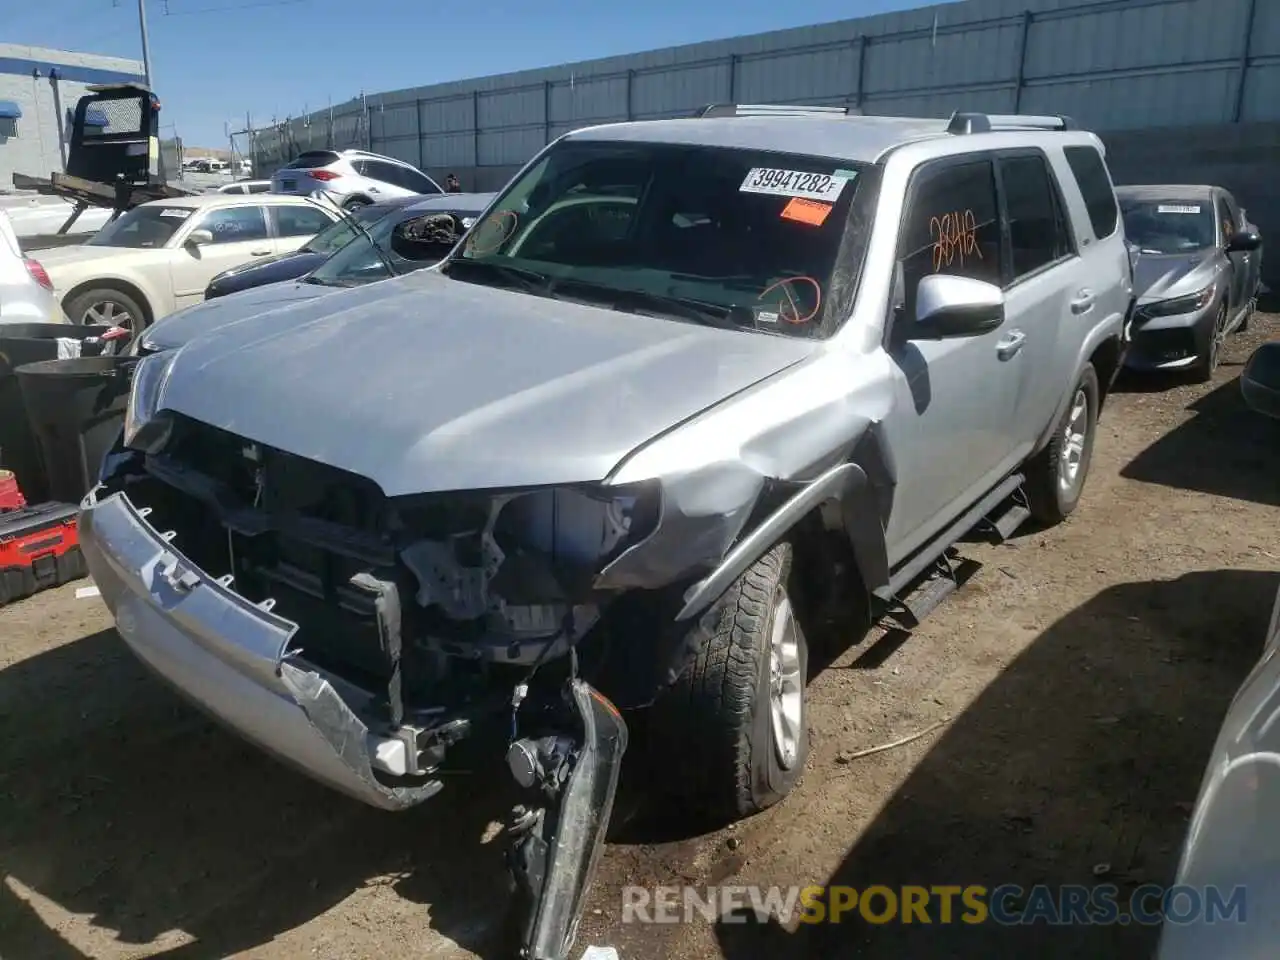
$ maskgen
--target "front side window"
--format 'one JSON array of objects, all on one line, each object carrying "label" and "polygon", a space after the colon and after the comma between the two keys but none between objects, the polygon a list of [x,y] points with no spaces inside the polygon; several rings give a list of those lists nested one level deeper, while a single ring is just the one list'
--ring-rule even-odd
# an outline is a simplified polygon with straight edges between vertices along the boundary
[{"label": "front side window", "polygon": [[1190,254],[1216,245],[1216,212],[1212,202],[1208,196],[1200,199],[1174,198],[1125,198],[1122,202],[1122,211],[1126,235],[1130,243],[1146,254]]},{"label": "front side window", "polygon": [[86,245],[134,248],[162,248],[195,212],[193,208],[143,205],[127,212],[103,227],[88,241]]},{"label": "front side window", "polygon": [[1070,254],[1072,249],[1051,175],[1043,156],[1030,155],[1004,157],[999,161],[1009,227],[1014,281]]},{"label": "front side window", "polygon": [[914,318],[916,293],[921,278],[936,273],[967,277],[998,285],[1002,285],[1001,242],[993,163],[989,159],[955,163],[945,161],[924,168],[916,177],[909,191],[905,218],[900,231],[898,258],[901,264],[905,315]]},{"label": "front side window", "polygon": [[840,293],[856,280],[857,265],[846,262],[835,277],[849,211],[862,185],[862,166],[824,157],[691,145],[567,140],[552,149],[507,189],[442,269],[455,280],[523,289],[528,293],[696,323],[794,336],[825,337],[834,330]]},{"label": "front side window", "polygon": [[400,169],[400,184],[406,188],[425,195],[442,194],[441,189],[427,176],[413,169],[405,167]]},{"label": "front side window", "polygon": [[1221,236],[1223,244],[1230,239],[1237,231],[1235,214],[1226,198],[1220,195],[1216,199],[1218,213],[1218,217],[1221,227]]},{"label": "front side window", "polygon": [[1064,148],[1064,154],[1076,180],[1087,208],[1093,231],[1098,239],[1108,237],[1115,231],[1119,220],[1114,188],[1101,153],[1093,146],[1069,146]]},{"label": "front side window", "polygon": [[209,211],[199,223],[197,227],[209,230],[213,236],[215,244],[242,242],[265,239],[268,235],[265,213],[262,207],[253,206],[223,208]]}]

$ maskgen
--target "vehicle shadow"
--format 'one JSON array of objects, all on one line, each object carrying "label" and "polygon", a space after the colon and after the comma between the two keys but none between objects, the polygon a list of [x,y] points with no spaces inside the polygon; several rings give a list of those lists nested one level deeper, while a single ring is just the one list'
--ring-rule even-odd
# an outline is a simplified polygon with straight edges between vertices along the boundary
[{"label": "vehicle shadow", "polygon": [[[507,897],[501,843],[479,844],[486,825],[508,809],[496,771],[463,772],[426,806],[398,815],[369,809],[295,774],[203,718],[144,670],[109,629],[22,661],[0,672],[0,871],[65,912],[86,917],[114,943],[163,951],[166,957],[221,958],[269,941],[367,887],[389,886],[413,904],[424,905],[413,933],[434,933],[482,956],[499,958]],[[9,890],[0,889],[0,957],[80,956]]]},{"label": "vehicle shadow", "polygon": [[1192,418],[1164,435],[1140,453],[1121,470],[1121,476],[1128,479],[1269,505],[1280,505],[1280,423],[1249,409],[1243,401],[1238,381],[1234,378],[1194,401],[1188,408],[1195,414]]},{"label": "vehicle shadow", "polygon": [[[1172,581],[1128,583],[1107,589],[1042,633],[944,732],[848,853],[828,882],[857,888],[980,884],[986,887],[1114,883],[1121,906],[1140,883],[1171,883],[1190,811],[1215,735],[1231,697],[1259,655],[1279,577],[1264,571],[1218,571],[1189,574]],[[985,960],[991,957],[1120,958],[1151,956],[1159,932],[1155,926],[964,923],[959,896],[950,923],[943,923],[935,900],[930,923],[868,923],[853,909],[835,923],[780,925],[776,919],[718,923],[716,934],[725,960],[938,957]],[[821,882],[821,878],[786,878],[782,882]]]}]

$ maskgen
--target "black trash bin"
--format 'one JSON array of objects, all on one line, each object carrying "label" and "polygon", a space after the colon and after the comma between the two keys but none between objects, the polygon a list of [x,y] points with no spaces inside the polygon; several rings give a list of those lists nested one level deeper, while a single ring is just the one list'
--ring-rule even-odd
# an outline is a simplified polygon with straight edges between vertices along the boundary
[{"label": "black trash bin", "polygon": [[48,499],[77,504],[96,482],[101,464],[120,433],[127,404],[132,369],[136,359],[116,356],[101,356],[37,362],[19,367],[16,372],[30,424],[38,441],[48,483]]},{"label": "black trash bin", "polygon": [[93,355],[102,352],[102,343],[94,342],[102,329],[61,323],[0,323],[0,467],[14,473],[27,500],[33,504],[49,500],[48,484],[37,439],[31,427],[14,370],[26,364],[55,359],[58,355],[58,338],[80,340],[82,355]]}]

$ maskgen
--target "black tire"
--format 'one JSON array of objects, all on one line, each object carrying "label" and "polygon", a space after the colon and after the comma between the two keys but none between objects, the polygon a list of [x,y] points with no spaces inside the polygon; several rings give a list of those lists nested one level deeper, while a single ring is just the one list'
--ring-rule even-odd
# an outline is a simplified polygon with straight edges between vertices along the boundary
[{"label": "black tire", "polygon": [[1209,332],[1209,339],[1202,354],[1192,369],[1192,378],[1195,383],[1207,383],[1211,382],[1220,362],[1228,314],[1228,305],[1224,302],[1214,316],[1213,325]]},{"label": "black tire", "polygon": [[[650,717],[657,771],[670,786],[666,792],[688,803],[701,818],[718,823],[731,822],[764,810],[785,797],[800,779],[809,749],[807,698],[804,687],[808,668],[807,643],[786,589],[792,554],[790,544],[780,543],[749,568],[723,595],[688,628],[688,657],[675,684],[655,703]],[[797,652],[800,695],[798,732],[793,755],[785,761],[775,746],[771,712],[772,632],[776,616],[790,609]]]},{"label": "black tire", "polygon": [[354,196],[347,199],[342,205],[343,209],[348,212],[352,212],[360,208],[371,205],[372,201],[369,198],[361,196]]},{"label": "black tire", "polygon": [[[1096,431],[1100,394],[1097,373],[1092,364],[1086,364],[1080,373],[1070,395],[1066,409],[1056,425],[1048,446],[1026,464],[1026,493],[1033,518],[1045,526],[1061,523],[1077,506],[1087,478]],[[1067,430],[1081,395],[1086,403],[1084,430],[1076,473],[1069,484],[1062,475],[1060,465],[1067,440]]]},{"label": "black tire", "polygon": [[128,316],[129,322],[115,324],[129,328],[135,337],[148,326],[148,317],[141,304],[134,297],[115,288],[104,287],[90,289],[76,295],[63,304],[72,322],[81,325],[102,325],[100,321],[90,316],[90,311],[109,305],[119,314],[122,312]]}]

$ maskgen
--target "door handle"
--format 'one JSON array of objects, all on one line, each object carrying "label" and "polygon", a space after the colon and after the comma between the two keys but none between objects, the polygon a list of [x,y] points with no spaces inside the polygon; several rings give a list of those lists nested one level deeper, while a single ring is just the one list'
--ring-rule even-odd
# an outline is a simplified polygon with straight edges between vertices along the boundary
[{"label": "door handle", "polygon": [[1026,343],[1026,334],[1019,330],[1012,330],[996,344],[997,355],[1000,360],[1008,360],[1017,354]]},{"label": "door handle", "polygon": [[1082,289],[1078,293],[1076,298],[1072,300],[1070,304],[1072,312],[1077,315],[1085,313],[1092,309],[1095,301],[1095,298],[1091,290],[1086,289]]}]

